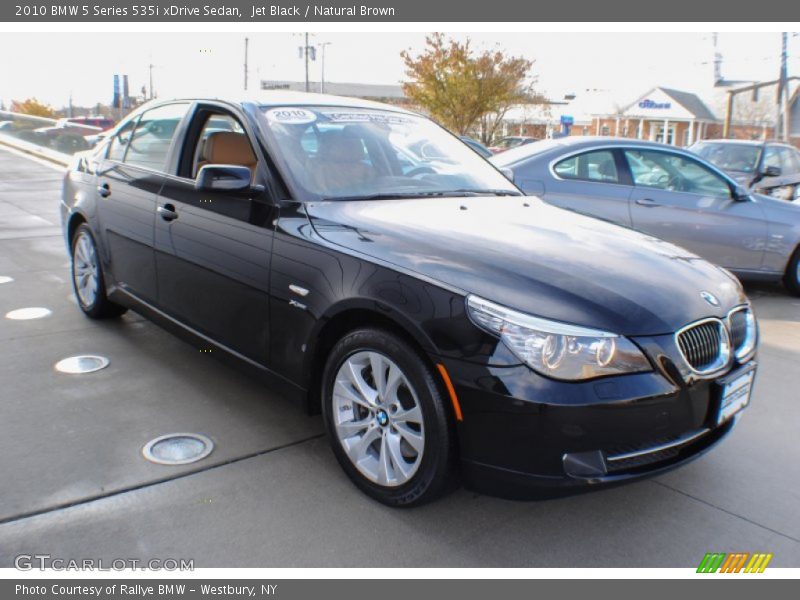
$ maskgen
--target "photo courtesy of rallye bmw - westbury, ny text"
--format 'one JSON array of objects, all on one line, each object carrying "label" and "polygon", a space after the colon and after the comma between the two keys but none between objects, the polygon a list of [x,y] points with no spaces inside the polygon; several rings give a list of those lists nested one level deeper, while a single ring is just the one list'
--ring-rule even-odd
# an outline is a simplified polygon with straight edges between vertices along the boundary
[{"label": "photo courtesy of rallye bmw - westbury, ny text", "polygon": [[253,585],[206,583],[157,583],[149,584],[133,583],[129,584],[109,582],[101,584],[81,584],[63,583],[29,584],[17,583],[14,587],[14,596],[19,597],[34,597],[41,598],[47,596],[62,598],[105,598],[118,596],[129,598],[158,598],[176,596],[198,592],[203,596],[256,597],[274,597],[278,595],[278,584],[264,583]]},{"label": "photo courtesy of rallye bmw - westbury, ny text", "polygon": [[765,0],[757,6],[611,1],[607,3],[421,2],[43,2],[0,5],[0,516],[0,598],[305,598],[321,596],[463,597],[608,594],[673,598],[702,585],[721,595],[774,593],[800,575],[800,444],[796,378],[800,356],[800,6]]}]

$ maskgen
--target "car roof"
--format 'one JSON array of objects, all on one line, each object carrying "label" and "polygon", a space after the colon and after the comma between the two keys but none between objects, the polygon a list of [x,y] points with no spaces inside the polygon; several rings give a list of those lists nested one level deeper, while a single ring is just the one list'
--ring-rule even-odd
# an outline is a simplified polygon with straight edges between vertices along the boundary
[{"label": "car roof", "polygon": [[695,143],[712,143],[716,144],[741,145],[760,146],[769,143],[782,143],[778,142],[759,140],[731,139],[702,139],[704,140],[699,140]]},{"label": "car roof", "polygon": [[530,144],[516,147],[491,157],[490,161],[497,165],[502,167],[511,165],[537,155],[557,149],[561,149],[565,151],[588,149],[595,147],[622,146],[634,145],[638,147],[650,147],[658,149],[668,149],[679,151],[684,149],[674,146],[666,145],[658,142],[654,142],[632,138],[623,138],[603,136],[569,136],[565,137],[549,139],[538,141],[534,144]]},{"label": "car roof", "polygon": [[315,93],[300,92],[287,90],[264,90],[252,92],[242,92],[227,94],[215,94],[177,97],[166,100],[162,98],[158,100],[159,104],[170,101],[194,101],[213,100],[225,102],[230,104],[251,105],[262,107],[277,106],[328,106],[352,108],[370,108],[408,114],[417,114],[398,106],[357,98]]}]

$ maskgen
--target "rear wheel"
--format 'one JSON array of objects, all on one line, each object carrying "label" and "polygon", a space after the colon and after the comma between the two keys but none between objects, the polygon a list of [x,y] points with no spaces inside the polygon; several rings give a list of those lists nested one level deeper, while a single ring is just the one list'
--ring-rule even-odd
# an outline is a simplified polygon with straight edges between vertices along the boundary
[{"label": "rear wheel", "polygon": [[793,295],[800,296],[800,246],[795,251],[788,263],[784,277],[784,284],[788,291]]},{"label": "rear wheel", "polygon": [[360,489],[378,501],[391,506],[410,506],[422,504],[436,498],[452,487],[454,480],[454,438],[447,409],[430,369],[412,347],[399,337],[387,331],[372,328],[353,331],[339,341],[329,355],[323,375],[323,415],[329,439],[336,457],[345,472]]},{"label": "rear wheel", "polygon": [[110,301],[106,296],[104,279],[94,238],[89,227],[84,222],[75,231],[72,241],[71,271],[74,292],[79,306],[84,313],[91,318],[100,319],[120,316],[126,312],[126,308]]}]

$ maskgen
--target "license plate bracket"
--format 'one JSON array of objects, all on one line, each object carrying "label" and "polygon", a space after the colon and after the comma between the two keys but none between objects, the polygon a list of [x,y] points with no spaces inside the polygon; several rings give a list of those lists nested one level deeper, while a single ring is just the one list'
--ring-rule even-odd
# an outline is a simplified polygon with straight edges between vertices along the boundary
[{"label": "license plate bracket", "polygon": [[717,381],[719,392],[719,401],[716,421],[716,425],[721,425],[749,405],[756,369],[756,363],[751,363]]}]

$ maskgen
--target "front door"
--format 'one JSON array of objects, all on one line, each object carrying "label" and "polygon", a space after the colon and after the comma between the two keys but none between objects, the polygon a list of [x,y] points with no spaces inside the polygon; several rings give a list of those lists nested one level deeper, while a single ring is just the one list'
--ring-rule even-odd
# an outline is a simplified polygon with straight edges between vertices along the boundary
[{"label": "front door", "polygon": [[728,181],[704,165],[682,154],[652,149],[626,149],[624,153],[634,182],[631,198],[631,212],[634,228],[683,247],[716,264],[734,270],[759,270],[762,264],[767,235],[767,228],[762,212],[756,203],[735,199]]},{"label": "front door", "polygon": [[173,174],[167,177],[158,199],[159,213],[156,219],[156,259],[159,287],[159,307],[190,328],[240,354],[263,365],[268,364],[269,320],[269,273],[273,236],[272,223],[278,212],[261,187],[239,192],[199,191],[195,189],[195,180],[200,167],[207,164],[235,164],[250,167],[257,179],[258,161],[248,134],[235,116],[220,109],[200,106],[196,111],[188,128],[182,156]]}]

